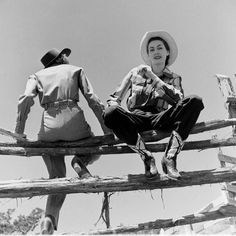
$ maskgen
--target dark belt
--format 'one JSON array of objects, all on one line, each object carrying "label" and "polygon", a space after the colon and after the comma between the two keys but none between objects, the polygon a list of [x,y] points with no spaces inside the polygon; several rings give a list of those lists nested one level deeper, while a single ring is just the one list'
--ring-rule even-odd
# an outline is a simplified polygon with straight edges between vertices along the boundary
[{"label": "dark belt", "polygon": [[44,109],[47,110],[49,108],[55,108],[57,110],[63,108],[69,107],[73,107],[73,106],[77,105],[77,101],[68,99],[69,100],[65,100],[53,102],[45,104],[43,104]]}]

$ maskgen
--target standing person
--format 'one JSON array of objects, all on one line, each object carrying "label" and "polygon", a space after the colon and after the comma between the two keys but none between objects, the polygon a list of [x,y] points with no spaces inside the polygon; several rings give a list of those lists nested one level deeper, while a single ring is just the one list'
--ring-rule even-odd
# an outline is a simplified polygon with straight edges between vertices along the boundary
[{"label": "standing person", "polygon": [[[93,136],[91,129],[84,116],[83,110],[78,106],[79,98],[79,92],[80,90],[87,101],[90,108],[92,109],[98,120],[104,133],[109,133],[109,129],[105,127],[102,117],[104,106],[94,92],[92,87],[84,72],[83,68],[71,65],[69,63],[68,56],[72,53],[70,49],[66,48],[61,51],[53,49],[48,52],[40,59],[45,68],[29,76],[24,94],[19,98],[17,119],[15,133],[19,134],[23,137],[27,137],[24,134],[25,124],[31,107],[34,103],[33,99],[38,95],[40,104],[44,109],[42,116],[41,126],[38,136],[38,140],[51,142],[60,140],[69,141],[77,140]],[[59,213],[66,196],[65,194],[48,195],[44,220],[42,221],[41,230],[41,234],[52,234],[57,229]],[[66,171],[64,155],[50,155],[44,154],[43,159],[49,173],[49,178],[61,178],[66,176]],[[72,161],[72,166],[80,177],[89,177],[91,175],[86,167],[87,164],[90,164],[99,157],[95,155],[85,156],[76,155]]]},{"label": "standing person", "polygon": [[[176,180],[181,177],[177,169],[176,157],[181,150],[192,128],[195,124],[199,116],[200,112],[204,107],[201,98],[195,95],[184,97],[180,76],[170,71],[168,67],[173,64],[177,57],[178,51],[175,41],[166,31],[152,31],[144,34],[140,45],[141,55],[144,61],[148,65],[141,65],[133,69],[125,76],[120,85],[110,97],[108,101],[108,106],[105,111],[104,116],[105,125],[111,129],[118,138],[126,142],[131,149],[140,154],[141,158],[144,162],[145,170],[145,175],[149,178],[158,175],[158,173],[152,153],[146,149],[145,144],[140,135],[140,132],[155,129],[172,132],[162,160],[162,167],[165,174],[170,178]],[[129,95],[127,99],[127,111],[121,107],[121,102],[129,90]]]}]

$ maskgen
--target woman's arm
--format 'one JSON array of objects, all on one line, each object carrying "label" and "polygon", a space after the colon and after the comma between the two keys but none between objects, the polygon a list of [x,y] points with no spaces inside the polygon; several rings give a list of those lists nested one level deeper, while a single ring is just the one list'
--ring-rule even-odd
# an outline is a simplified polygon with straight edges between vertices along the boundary
[{"label": "woman's arm", "polygon": [[153,88],[157,91],[159,95],[171,105],[175,105],[179,100],[183,98],[183,90],[181,84],[181,78],[179,77],[174,79],[173,84],[174,85],[170,85],[161,80],[160,78],[153,73],[150,67],[146,66],[140,69],[147,77],[152,79],[153,83]]},{"label": "woman's arm", "polygon": [[78,82],[79,80],[79,87],[86,100],[87,101],[90,108],[91,108],[99,122],[104,133],[104,134],[111,133],[111,130],[107,128],[104,124],[104,119],[103,121],[102,115],[105,108],[104,104],[101,101],[98,97],[94,92],[93,88],[90,82],[85,74],[83,70],[80,71]]},{"label": "woman's arm", "polygon": [[17,116],[16,122],[15,133],[22,134],[24,133],[25,128],[25,124],[29,114],[31,106],[33,106],[34,102],[34,97],[37,96],[37,80],[35,76],[33,75],[31,75],[28,80],[27,82],[25,91],[23,95],[21,95],[18,101],[18,105]]},{"label": "woman's arm", "polygon": [[110,95],[109,99],[107,101],[108,106],[115,105],[121,105],[121,103],[131,86],[131,82],[132,72],[131,70],[123,79],[121,83],[117,88],[114,93]]}]

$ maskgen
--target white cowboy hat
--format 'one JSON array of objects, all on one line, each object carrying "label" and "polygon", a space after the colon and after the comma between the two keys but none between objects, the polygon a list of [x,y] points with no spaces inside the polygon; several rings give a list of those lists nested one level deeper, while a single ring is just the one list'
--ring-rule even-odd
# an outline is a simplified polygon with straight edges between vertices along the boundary
[{"label": "white cowboy hat", "polygon": [[141,55],[146,64],[150,64],[150,62],[147,51],[147,45],[148,43],[151,38],[159,37],[165,41],[168,45],[170,49],[169,55],[168,66],[172,64],[173,64],[176,59],[178,54],[178,50],[177,45],[175,41],[170,34],[164,31],[149,31],[151,32],[146,32],[142,38],[140,45],[140,47]]}]

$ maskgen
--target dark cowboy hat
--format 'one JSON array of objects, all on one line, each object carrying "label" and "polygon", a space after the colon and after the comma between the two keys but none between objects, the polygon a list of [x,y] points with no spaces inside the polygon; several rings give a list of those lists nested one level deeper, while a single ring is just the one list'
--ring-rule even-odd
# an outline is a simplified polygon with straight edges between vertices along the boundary
[{"label": "dark cowboy hat", "polygon": [[71,52],[71,49],[67,48],[65,48],[60,52],[57,48],[56,50],[55,48],[51,50],[46,53],[41,59],[41,61],[45,68],[49,67],[49,66],[55,62],[55,60],[63,54],[66,54],[64,55],[69,56]]}]

